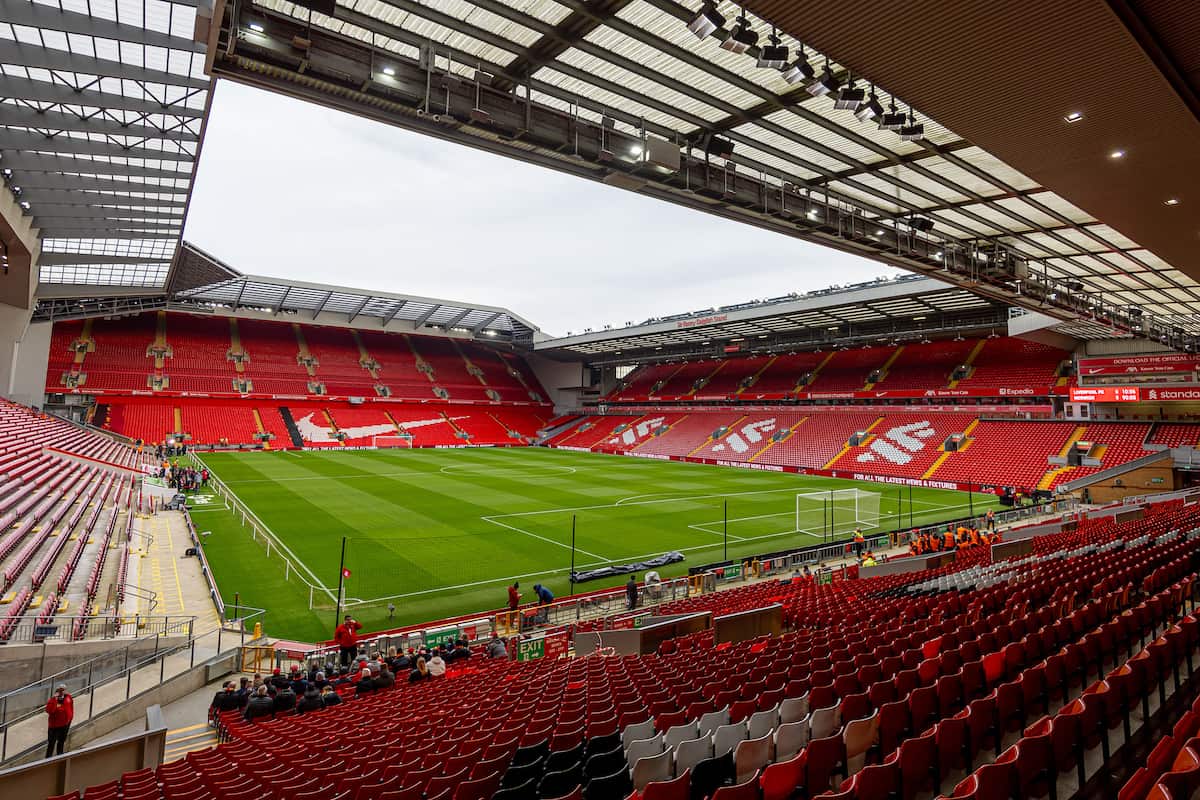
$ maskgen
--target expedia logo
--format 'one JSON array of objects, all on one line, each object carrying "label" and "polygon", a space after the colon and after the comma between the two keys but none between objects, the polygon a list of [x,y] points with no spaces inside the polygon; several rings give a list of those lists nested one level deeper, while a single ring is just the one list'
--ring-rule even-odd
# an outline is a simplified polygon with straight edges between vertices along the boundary
[{"label": "expedia logo", "polygon": [[1031,388],[1020,389],[1000,388],[998,393],[1002,396],[1030,396],[1035,394],[1035,391]]}]

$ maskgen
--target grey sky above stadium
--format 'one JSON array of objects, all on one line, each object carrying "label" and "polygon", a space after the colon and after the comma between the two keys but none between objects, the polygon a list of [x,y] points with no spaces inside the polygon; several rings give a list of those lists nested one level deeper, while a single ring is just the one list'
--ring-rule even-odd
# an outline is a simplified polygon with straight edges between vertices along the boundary
[{"label": "grey sky above stadium", "polygon": [[629,321],[862,281],[900,272],[885,265],[512,160],[508,160],[223,80],[216,88],[184,238],[246,273],[505,306],[555,335]]}]

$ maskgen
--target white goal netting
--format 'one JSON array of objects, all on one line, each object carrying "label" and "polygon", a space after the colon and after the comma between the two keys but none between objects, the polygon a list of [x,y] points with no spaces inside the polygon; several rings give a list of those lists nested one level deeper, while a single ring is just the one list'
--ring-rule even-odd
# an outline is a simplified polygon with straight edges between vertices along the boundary
[{"label": "white goal netting", "polygon": [[859,489],[840,489],[820,492],[798,493],[795,498],[795,525],[797,531],[817,532],[835,535],[852,531],[856,528],[868,529],[879,527],[880,493],[864,491]]},{"label": "white goal netting", "polygon": [[412,448],[412,436],[390,435],[375,435],[372,442],[373,446],[380,449],[389,448]]}]

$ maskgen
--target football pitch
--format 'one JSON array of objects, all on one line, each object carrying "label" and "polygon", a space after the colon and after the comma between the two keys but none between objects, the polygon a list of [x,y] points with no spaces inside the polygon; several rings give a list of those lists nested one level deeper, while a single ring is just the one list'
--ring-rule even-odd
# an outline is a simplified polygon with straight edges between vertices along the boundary
[{"label": "football pitch", "polygon": [[[350,611],[371,630],[493,609],[504,606],[507,585],[519,579],[525,600],[533,599],[532,584],[544,583],[560,598],[568,596],[572,556],[577,570],[638,561],[679,550],[686,560],[659,570],[666,577],[685,574],[693,566],[734,558],[822,543],[829,535],[844,539],[858,524],[868,533],[959,518],[995,506],[992,496],[779,473],[538,448],[205,454],[201,458],[276,539],[270,558],[261,537],[255,541],[237,513],[211,491],[193,498],[193,520],[204,536],[205,551],[225,602],[268,609],[269,635],[306,641],[329,638],[333,629],[342,541],[346,537],[344,596]],[[624,577],[578,584],[578,592],[622,584]],[[387,604],[396,606],[389,622]]]}]

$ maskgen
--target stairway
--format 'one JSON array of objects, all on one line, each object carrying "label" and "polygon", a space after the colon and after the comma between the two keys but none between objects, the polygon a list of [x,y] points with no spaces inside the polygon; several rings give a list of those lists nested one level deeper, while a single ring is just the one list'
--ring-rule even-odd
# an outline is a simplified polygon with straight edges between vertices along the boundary
[{"label": "stairway", "polygon": [[[968,369],[966,377],[969,378],[973,369],[973,362],[983,348],[987,341],[986,339],[980,339],[976,344],[963,363]],[[960,380],[950,380],[947,385],[947,388],[956,388]]]},{"label": "stairway", "polygon": [[879,369],[880,377],[878,381],[874,382],[867,381],[863,387],[863,391],[870,391],[879,383],[886,379],[889,370],[905,349],[904,345],[899,346]]},{"label": "stairway", "polygon": [[219,742],[216,730],[207,723],[203,722],[167,731],[165,743],[164,764],[182,758],[192,751],[205,749],[216,746]]},{"label": "stairway", "polygon": [[305,446],[292,414],[289,407],[279,407],[280,414],[293,445],[298,448],[302,448]]}]

